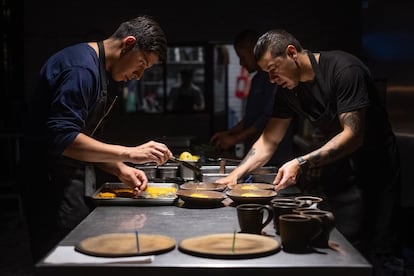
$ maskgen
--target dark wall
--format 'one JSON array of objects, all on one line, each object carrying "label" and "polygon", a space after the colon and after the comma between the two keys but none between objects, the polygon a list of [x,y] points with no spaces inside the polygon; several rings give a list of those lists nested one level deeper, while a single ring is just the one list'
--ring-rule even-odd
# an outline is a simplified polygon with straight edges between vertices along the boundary
[{"label": "dark wall", "polygon": [[[157,18],[171,43],[196,42],[220,42],[231,43],[236,33],[245,28],[252,28],[262,32],[275,28],[285,28],[297,36],[305,48],[318,50],[327,49],[342,49],[358,54],[361,50],[361,5],[359,1],[342,0],[338,1],[310,1],[306,0],[294,1],[257,0],[250,3],[246,1],[219,1],[213,0],[205,1],[187,0],[166,2],[165,0],[138,1],[120,0],[113,1],[83,0],[73,0],[64,2],[53,0],[24,0],[24,89],[26,97],[31,92],[36,80],[36,75],[46,58],[61,48],[74,43],[105,38],[112,34],[121,22],[142,14],[150,14]],[[192,127],[194,120],[186,118],[173,119],[181,126],[187,126],[182,130],[163,127],[163,120],[170,126],[166,117],[146,119],[142,116],[122,117],[122,124],[113,123],[112,133],[123,142],[129,143],[128,137],[145,140],[163,130],[165,135],[188,135],[187,131],[202,134],[207,140],[211,134],[207,122],[199,121],[200,130]],[[152,136],[143,136],[142,125],[147,131]],[[131,124],[137,127],[131,129]]]},{"label": "dark wall", "polygon": [[115,1],[81,0],[73,0],[65,2],[50,0],[42,0],[38,1],[24,0],[24,5],[25,89],[26,93],[31,89],[40,66],[50,54],[67,45],[86,40],[106,38],[116,29],[120,22],[144,13],[153,15],[158,19],[166,33],[170,42],[209,41],[231,42],[235,34],[243,28],[253,28],[263,32],[273,28],[286,28],[302,40],[304,47],[311,49],[318,49],[339,48],[359,53],[361,45],[361,26],[360,17],[361,5],[359,1],[342,0],[338,1],[279,1],[257,0],[250,3],[246,1],[218,1],[214,0],[204,1],[169,1],[162,0],[140,1],[119,0]]}]

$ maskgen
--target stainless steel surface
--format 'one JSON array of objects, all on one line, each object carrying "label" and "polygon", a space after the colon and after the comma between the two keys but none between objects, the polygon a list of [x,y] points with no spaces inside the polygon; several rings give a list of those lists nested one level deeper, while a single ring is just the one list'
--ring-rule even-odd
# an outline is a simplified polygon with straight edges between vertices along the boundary
[{"label": "stainless steel surface", "polygon": [[148,179],[153,179],[157,178],[157,166],[153,164],[149,164],[149,163],[147,164],[137,165],[134,167],[140,170],[144,171]]},{"label": "stainless steel surface", "polygon": [[[176,248],[169,252],[155,256],[154,261],[150,264],[136,264],[132,263],[116,264],[52,264],[41,261],[36,265],[37,275],[76,275],[76,273],[95,275],[148,275],[210,275],[224,275],[229,276],[252,273],[259,274],[263,276],[287,275],[350,276],[371,276],[371,266],[344,238],[335,228],[331,233],[330,242],[337,244],[337,249],[317,249],[317,251],[304,254],[295,254],[287,253],[282,250],[270,256],[239,260],[231,260],[197,257],[183,253]],[[178,245],[181,240],[192,237],[220,233],[232,233],[235,229],[239,230],[238,226],[236,209],[232,207],[227,207],[208,209],[190,209],[173,206],[148,206],[144,207],[130,206],[115,207],[111,205],[97,208],[65,238],[58,244],[62,246],[71,246],[88,237],[107,233],[135,231],[135,223],[130,222],[132,218],[144,218],[140,233],[162,234],[176,239]],[[279,236],[275,236],[272,222],[263,230],[269,235],[280,241]]]},{"label": "stainless steel surface", "polygon": [[194,165],[189,162],[184,161],[179,159],[175,157],[170,157],[172,158],[168,159],[174,162],[178,163],[193,171],[196,175],[196,176],[200,176],[201,174],[200,168]]},{"label": "stainless steel surface", "polygon": [[234,165],[226,166],[224,172],[221,172],[221,170],[220,166],[216,165],[204,165],[200,167],[200,169],[202,174],[209,173],[229,173],[235,169],[237,167]]},{"label": "stainless steel surface", "polygon": [[178,170],[179,166],[175,164],[174,165],[168,164],[169,165],[158,166],[159,177],[162,179],[174,178],[177,177],[178,173]]},{"label": "stainless steel surface", "polygon": [[216,182],[216,180],[217,180],[224,177],[228,175],[228,173],[203,173],[201,177],[201,181],[206,182]]}]

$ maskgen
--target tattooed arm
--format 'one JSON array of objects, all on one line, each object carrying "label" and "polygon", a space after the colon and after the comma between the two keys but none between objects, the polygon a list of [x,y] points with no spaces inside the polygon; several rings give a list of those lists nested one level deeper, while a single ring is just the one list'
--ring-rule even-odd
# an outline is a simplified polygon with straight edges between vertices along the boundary
[{"label": "tattooed arm", "polygon": [[[354,111],[340,114],[339,119],[343,129],[325,144],[319,148],[303,156],[302,159],[307,162],[310,168],[313,167],[318,167],[330,163],[346,156],[358,149],[362,145],[364,137],[363,137],[365,126],[365,109],[362,109]],[[285,188],[296,183],[296,182],[301,170],[298,160],[296,158],[289,161],[280,168],[274,182],[276,185],[275,189],[278,190]]]}]

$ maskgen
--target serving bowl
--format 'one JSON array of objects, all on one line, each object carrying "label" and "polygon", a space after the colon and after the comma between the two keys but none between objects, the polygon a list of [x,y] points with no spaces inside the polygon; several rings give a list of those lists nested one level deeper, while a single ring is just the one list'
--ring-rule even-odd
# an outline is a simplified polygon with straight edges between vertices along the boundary
[{"label": "serving bowl", "polygon": [[236,205],[241,204],[248,203],[269,204],[272,199],[277,196],[277,192],[276,192],[272,190],[247,190],[237,189],[227,190],[226,195],[231,198]]},{"label": "serving bowl", "polygon": [[181,185],[180,188],[186,190],[209,191],[207,190],[214,191],[219,191],[221,192],[225,190],[227,186],[225,184],[210,182],[189,182]]},{"label": "serving bowl", "polygon": [[222,201],[228,197],[224,194],[224,193],[216,191],[200,190],[189,190],[181,189],[176,192],[176,194],[180,200],[184,200],[185,204],[192,205],[216,205],[221,204]]},{"label": "serving bowl", "polygon": [[230,185],[228,187],[229,189],[233,189],[248,190],[272,190],[274,189],[274,185],[273,184],[261,183],[238,183],[240,184]]}]

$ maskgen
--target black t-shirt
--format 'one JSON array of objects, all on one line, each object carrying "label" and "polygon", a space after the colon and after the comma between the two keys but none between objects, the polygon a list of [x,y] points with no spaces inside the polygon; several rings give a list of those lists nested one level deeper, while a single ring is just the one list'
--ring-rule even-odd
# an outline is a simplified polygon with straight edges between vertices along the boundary
[{"label": "black t-shirt", "polygon": [[[363,145],[348,158],[344,158],[325,166],[318,181],[324,186],[327,194],[335,194],[356,183],[363,186],[377,185],[381,186],[391,185],[394,174],[397,170],[397,161],[395,138],[388,120],[386,111],[377,91],[374,82],[367,67],[353,55],[340,51],[324,51],[320,53],[319,63],[314,67],[315,71],[319,70],[320,74],[317,74],[313,82],[301,83],[292,90],[280,89],[276,96],[273,117],[290,118],[296,113],[308,119],[312,125],[322,132],[325,137],[326,141],[341,132],[342,128],[339,122],[338,114],[366,108],[366,121]],[[378,171],[384,172],[380,181],[370,181]]]},{"label": "black t-shirt", "polygon": [[291,118],[295,112],[306,118],[325,135],[328,139],[339,133],[342,128],[339,122],[339,114],[356,110],[367,107],[367,120],[365,138],[365,145],[370,147],[383,144],[386,140],[386,136],[392,135],[391,127],[388,120],[385,108],[380,99],[372,77],[367,67],[356,57],[348,53],[341,51],[322,51],[317,66],[320,72],[320,77],[315,77],[314,81],[310,83],[301,83],[292,90],[282,89],[276,94],[275,107],[272,117]]}]

